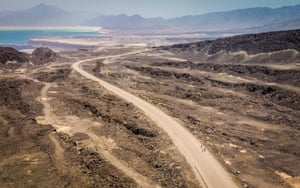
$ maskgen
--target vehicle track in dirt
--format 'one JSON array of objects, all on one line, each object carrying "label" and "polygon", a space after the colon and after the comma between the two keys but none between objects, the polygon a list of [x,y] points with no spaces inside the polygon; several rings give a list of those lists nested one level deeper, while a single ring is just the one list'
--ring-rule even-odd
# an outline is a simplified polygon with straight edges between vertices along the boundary
[{"label": "vehicle track in dirt", "polygon": [[101,57],[78,61],[72,65],[73,69],[83,76],[98,83],[105,88],[118,96],[131,103],[140,109],[151,119],[169,135],[174,144],[183,155],[192,169],[202,187],[225,187],[231,188],[236,186],[229,175],[211,153],[207,150],[205,146],[201,144],[199,140],[194,137],[190,132],[171,117],[153,105],[119,88],[92,75],[81,68],[80,65],[83,63],[89,62],[97,60],[121,57],[133,54],[140,53],[144,51],[138,51],[134,53],[127,53],[118,55]]},{"label": "vehicle track in dirt", "polygon": [[[41,101],[44,106],[43,111],[44,112],[43,123],[50,124],[59,132],[67,134],[71,136],[77,133],[86,133],[89,137],[88,143],[87,145],[91,146],[101,155],[114,166],[121,171],[138,183],[140,187],[150,188],[151,187],[160,187],[146,177],[138,173],[127,165],[126,162],[120,160],[109,152],[109,149],[102,138],[98,136],[89,129],[93,126],[93,122],[87,122],[88,120],[81,119],[75,116],[59,117],[52,113],[51,106],[49,102],[52,99],[48,97],[49,88],[50,90],[53,85],[49,83],[43,83],[45,84],[41,91]],[[49,136],[55,146],[55,156],[59,164],[64,164],[63,157],[63,150],[60,146],[57,140],[53,136]],[[81,126],[81,125],[88,124],[92,126]]]}]

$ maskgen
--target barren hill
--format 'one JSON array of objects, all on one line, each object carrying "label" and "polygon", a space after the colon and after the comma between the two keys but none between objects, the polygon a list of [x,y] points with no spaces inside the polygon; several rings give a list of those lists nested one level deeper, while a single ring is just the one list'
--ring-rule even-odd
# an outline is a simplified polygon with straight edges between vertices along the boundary
[{"label": "barren hill", "polygon": [[[170,49],[178,49],[183,51],[191,49],[196,49],[194,50],[200,51],[206,49],[208,54],[215,54],[221,51],[232,52],[246,51],[249,54],[254,54],[271,52],[283,50],[292,49],[299,51],[300,49],[300,30],[292,30],[290,31],[268,32],[267,33],[253,34],[242,35],[231,37],[217,39],[217,40],[201,42],[189,44],[180,44],[172,46]],[[168,50],[168,47],[164,48]]]}]

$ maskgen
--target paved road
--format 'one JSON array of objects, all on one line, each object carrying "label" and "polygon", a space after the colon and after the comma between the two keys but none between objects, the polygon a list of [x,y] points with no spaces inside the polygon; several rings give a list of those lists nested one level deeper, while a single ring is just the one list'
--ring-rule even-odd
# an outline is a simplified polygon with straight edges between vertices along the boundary
[{"label": "paved road", "polygon": [[229,175],[209,151],[201,144],[199,140],[194,137],[190,132],[171,117],[158,108],[151,104],[111,84],[100,79],[81,69],[80,64],[94,60],[98,60],[103,59],[119,57],[142,52],[143,51],[138,51],[140,52],[129,53],[117,55],[100,57],[96,58],[79,61],[73,64],[72,67],[73,69],[83,76],[98,83],[105,88],[118,96],[131,103],[140,109],[160,127],[167,133],[175,145],[185,158],[187,162],[192,168],[193,171],[200,183],[202,187],[217,188],[232,188],[236,187],[236,186]]}]

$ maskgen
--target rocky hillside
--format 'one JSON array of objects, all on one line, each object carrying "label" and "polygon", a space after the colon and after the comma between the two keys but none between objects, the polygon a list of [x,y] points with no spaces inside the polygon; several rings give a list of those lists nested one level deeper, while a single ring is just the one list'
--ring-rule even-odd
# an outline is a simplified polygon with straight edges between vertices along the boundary
[{"label": "rocky hillside", "polygon": [[299,51],[300,51],[300,30],[292,30],[290,31],[286,31],[272,32],[257,34],[250,34],[218,39],[217,40],[200,42],[196,43],[186,44],[180,44],[169,47],[164,47],[164,49],[171,49],[189,50],[193,49],[199,51],[203,50],[207,50],[207,54],[215,54],[221,51],[232,52],[246,51],[249,54],[254,54],[271,52],[289,49],[293,49]]},{"label": "rocky hillside", "polygon": [[7,47],[0,47],[0,66],[2,67],[11,68],[18,67],[23,63],[28,62],[29,60],[28,56],[24,53],[18,51],[13,48]]},{"label": "rocky hillside", "polygon": [[0,47],[0,63],[2,64],[6,64],[10,61],[14,61],[18,62],[23,63],[28,61],[28,59],[27,55],[14,49],[15,48],[5,47]]},{"label": "rocky hillside", "polygon": [[0,67],[7,69],[15,69],[20,67],[25,64],[23,63],[31,62],[35,65],[43,65],[52,62],[56,61],[59,57],[60,56],[49,48],[38,48],[33,51],[31,55],[21,52],[20,52],[13,48],[9,47],[0,47]]},{"label": "rocky hillside", "polygon": [[38,65],[42,65],[47,63],[56,61],[58,57],[58,54],[53,51],[49,48],[47,48],[41,47],[43,48],[38,48],[33,51],[32,54],[32,60],[33,64]]}]

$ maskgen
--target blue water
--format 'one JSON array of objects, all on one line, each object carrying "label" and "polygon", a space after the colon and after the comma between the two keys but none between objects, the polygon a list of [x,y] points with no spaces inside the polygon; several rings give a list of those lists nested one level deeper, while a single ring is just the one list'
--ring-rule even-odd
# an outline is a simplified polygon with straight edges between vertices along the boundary
[{"label": "blue water", "polygon": [[79,36],[86,36],[99,34],[95,31],[75,30],[0,30],[0,45],[25,45],[28,43],[29,39],[39,37],[60,37]]}]

